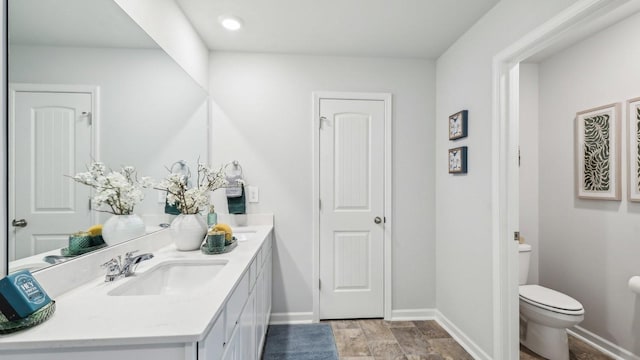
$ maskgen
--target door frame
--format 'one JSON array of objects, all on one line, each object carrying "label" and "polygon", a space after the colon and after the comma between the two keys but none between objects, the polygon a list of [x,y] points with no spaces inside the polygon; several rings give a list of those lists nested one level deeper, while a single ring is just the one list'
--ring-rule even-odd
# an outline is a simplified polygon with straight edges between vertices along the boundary
[{"label": "door frame", "polygon": [[499,360],[515,359],[519,357],[519,318],[518,273],[518,251],[512,234],[517,231],[519,208],[518,152],[519,134],[519,63],[529,57],[563,40],[569,31],[574,30],[588,21],[610,13],[630,0],[580,0],[575,3],[498,54],[493,58],[492,110],[493,116],[492,129],[492,217],[493,281],[493,358]]},{"label": "door frame", "polygon": [[[16,93],[21,92],[44,92],[67,93],[87,93],[91,94],[92,101],[91,130],[91,147],[90,152],[91,158],[98,162],[100,158],[99,147],[100,104],[99,97],[100,90],[99,86],[85,85],[47,84],[21,83],[9,83],[8,100],[8,142],[7,146],[8,152],[8,167],[7,180],[8,194],[7,229],[8,236],[7,259],[7,268],[11,258],[15,260],[15,239],[14,232],[11,230],[10,219],[15,216],[15,181],[9,181],[11,174],[15,174],[15,152],[12,148],[15,143],[15,101]],[[93,224],[98,222],[98,214],[93,211],[91,216]]]},{"label": "door frame", "polygon": [[313,112],[312,116],[313,142],[312,160],[313,166],[312,222],[313,256],[312,286],[313,300],[313,322],[319,322],[320,296],[319,285],[320,263],[320,211],[319,207],[320,195],[320,110],[320,99],[350,100],[374,100],[383,101],[385,109],[384,128],[384,216],[385,220],[383,236],[384,248],[383,266],[384,270],[383,280],[384,284],[383,296],[384,308],[384,319],[391,319],[392,305],[392,226],[393,222],[392,201],[392,93],[386,93],[333,92],[329,91],[312,92]]}]

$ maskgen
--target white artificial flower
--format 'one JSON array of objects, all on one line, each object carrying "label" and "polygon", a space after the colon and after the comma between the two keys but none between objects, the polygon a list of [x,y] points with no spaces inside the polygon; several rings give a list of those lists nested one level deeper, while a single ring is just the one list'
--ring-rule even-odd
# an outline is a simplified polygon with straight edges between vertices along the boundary
[{"label": "white artificial flower", "polygon": [[143,200],[144,196],[143,188],[148,188],[153,186],[151,179],[147,177],[143,177],[138,181],[135,168],[131,166],[122,167],[120,171],[112,171],[105,175],[106,167],[102,162],[94,162],[88,168],[89,172],[78,173],[72,179],[78,182],[91,187],[95,189],[95,194],[91,200],[96,209],[106,205],[108,209],[98,211],[103,211],[118,215],[128,215],[132,214],[135,206]]},{"label": "white artificial flower", "polygon": [[156,185],[156,189],[160,190],[167,191],[167,203],[178,207],[182,214],[196,214],[202,209],[207,207],[209,203],[209,192],[213,191],[226,185],[224,166],[215,171],[204,164],[198,162],[198,172],[195,186],[189,188],[190,176],[172,173],[168,174],[166,178]]}]

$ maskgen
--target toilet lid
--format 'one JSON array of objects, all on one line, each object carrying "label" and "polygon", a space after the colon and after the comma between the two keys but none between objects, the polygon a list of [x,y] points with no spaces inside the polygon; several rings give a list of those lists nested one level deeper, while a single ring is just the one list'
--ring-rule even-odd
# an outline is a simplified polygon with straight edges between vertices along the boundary
[{"label": "toilet lid", "polygon": [[553,311],[571,314],[582,314],[584,310],[581,303],[567,295],[554,290],[537,285],[521,285],[519,289],[520,298],[525,301],[537,306],[543,307]]}]

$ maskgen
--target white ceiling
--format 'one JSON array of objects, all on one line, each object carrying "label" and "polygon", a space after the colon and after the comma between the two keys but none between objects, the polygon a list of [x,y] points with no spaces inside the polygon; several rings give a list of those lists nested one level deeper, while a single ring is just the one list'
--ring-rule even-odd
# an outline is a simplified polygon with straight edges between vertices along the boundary
[{"label": "white ceiling", "polygon": [[[459,37],[500,0],[193,0],[176,0],[209,48],[213,50],[314,54],[332,55],[437,58]],[[218,16],[230,14],[243,18],[244,28],[237,32],[228,32],[218,24]]]},{"label": "white ceiling", "polygon": [[8,35],[10,44],[60,46],[93,47],[157,48],[158,45],[112,0],[9,0],[8,5]]}]

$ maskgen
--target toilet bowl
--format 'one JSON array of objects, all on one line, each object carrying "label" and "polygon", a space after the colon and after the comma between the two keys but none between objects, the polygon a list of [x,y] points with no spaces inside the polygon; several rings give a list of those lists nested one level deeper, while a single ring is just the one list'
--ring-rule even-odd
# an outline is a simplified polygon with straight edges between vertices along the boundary
[{"label": "toilet bowl", "polygon": [[582,304],[569,296],[554,290],[537,285],[525,285],[528,272],[529,260],[531,246],[527,244],[520,244],[519,248],[520,262],[519,310],[525,328],[521,332],[520,342],[531,351],[551,360],[569,360],[567,329],[580,323],[584,318],[584,310]]}]

